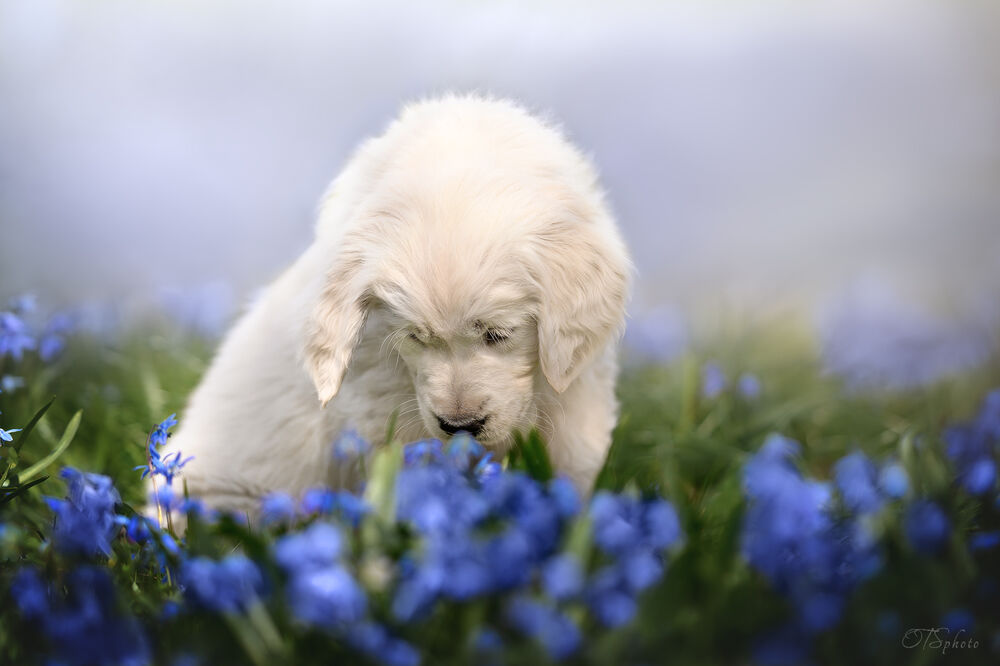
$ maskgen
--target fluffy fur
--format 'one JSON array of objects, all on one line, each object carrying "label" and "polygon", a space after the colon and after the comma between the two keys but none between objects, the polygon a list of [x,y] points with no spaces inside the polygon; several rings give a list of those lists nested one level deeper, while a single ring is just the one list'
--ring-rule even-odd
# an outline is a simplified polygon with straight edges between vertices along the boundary
[{"label": "fluffy fur", "polygon": [[603,464],[617,415],[615,346],[623,325],[630,270],[629,258],[590,164],[557,130],[513,103],[474,96],[450,96],[409,105],[382,135],[363,144],[322,198],[314,242],[258,299],[227,335],[203,381],[194,393],[169,448],[195,457],[183,471],[191,493],[215,507],[252,512],[263,493],[280,490],[296,494],[311,486],[336,483],[338,476],[330,451],[336,434],[350,427],[372,442],[381,442],[394,412],[398,414],[397,436],[404,441],[447,436],[441,427],[479,429],[478,440],[500,454],[512,443],[511,432],[537,427],[546,439],[555,468],[586,490]]}]

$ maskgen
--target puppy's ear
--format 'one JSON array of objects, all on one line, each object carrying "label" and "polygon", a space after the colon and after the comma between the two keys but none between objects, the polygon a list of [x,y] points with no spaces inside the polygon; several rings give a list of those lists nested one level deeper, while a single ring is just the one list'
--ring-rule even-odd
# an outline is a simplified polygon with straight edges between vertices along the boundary
[{"label": "puppy's ear", "polygon": [[359,253],[341,252],[334,265],[327,273],[306,331],[306,364],[315,386],[318,397],[323,407],[338,393],[349,363],[352,353],[358,342],[367,317],[371,296],[364,278],[363,263]]},{"label": "puppy's ear", "polygon": [[554,390],[561,393],[576,379],[580,372],[613,337],[620,334],[624,324],[625,308],[629,286],[630,265],[623,243],[610,224],[599,229],[593,222],[584,220],[573,224],[559,223],[537,241],[538,256],[533,273],[540,292],[538,320],[539,355],[542,372]]}]

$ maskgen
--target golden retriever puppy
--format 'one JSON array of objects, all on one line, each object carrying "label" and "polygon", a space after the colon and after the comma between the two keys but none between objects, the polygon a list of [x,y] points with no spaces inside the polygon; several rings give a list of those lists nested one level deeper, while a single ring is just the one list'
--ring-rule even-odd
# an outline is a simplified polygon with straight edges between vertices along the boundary
[{"label": "golden retriever puppy", "polygon": [[322,198],[314,242],[255,302],[224,339],[212,365],[192,397],[169,449],[195,456],[183,472],[191,493],[215,508],[254,511],[261,496],[273,490],[297,494],[309,487],[334,483],[338,476],[330,445],[341,431],[352,428],[369,441],[380,443],[394,414],[398,414],[397,438],[407,441],[467,431],[499,457],[511,445],[513,432],[537,428],[545,438],[554,467],[586,492],[603,463],[616,419],[616,343],[623,326],[631,263],[590,162],[553,127],[511,102],[476,96],[448,96],[409,105],[382,135],[363,144]]}]

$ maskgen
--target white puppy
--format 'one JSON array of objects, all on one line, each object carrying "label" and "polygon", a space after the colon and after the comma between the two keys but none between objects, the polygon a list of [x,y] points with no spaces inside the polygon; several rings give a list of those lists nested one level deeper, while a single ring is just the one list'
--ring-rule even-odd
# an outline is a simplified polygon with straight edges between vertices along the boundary
[{"label": "white puppy", "polygon": [[591,165],[559,132],[510,102],[474,96],[449,96],[408,106],[384,134],[363,144],[322,199],[314,244],[266,290],[230,332],[188,406],[169,448],[195,457],[183,472],[191,493],[214,507],[254,511],[262,494],[279,490],[294,494],[337,478],[330,445],[340,432],[351,427],[370,442],[381,442],[394,413],[398,414],[397,437],[404,442],[467,430],[488,448],[502,454],[512,441],[512,432],[537,427],[546,441],[554,467],[586,490],[603,464],[617,416],[615,345],[624,321],[630,262]]}]

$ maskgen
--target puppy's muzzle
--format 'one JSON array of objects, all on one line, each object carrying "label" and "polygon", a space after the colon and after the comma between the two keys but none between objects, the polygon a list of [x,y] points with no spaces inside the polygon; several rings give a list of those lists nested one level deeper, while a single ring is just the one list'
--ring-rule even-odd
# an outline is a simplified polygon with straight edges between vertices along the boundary
[{"label": "puppy's muzzle", "polygon": [[447,420],[437,415],[436,416],[440,429],[449,435],[453,435],[460,431],[464,431],[475,437],[479,435],[488,419],[488,416],[484,416],[478,419],[464,420],[459,421],[453,420]]}]

